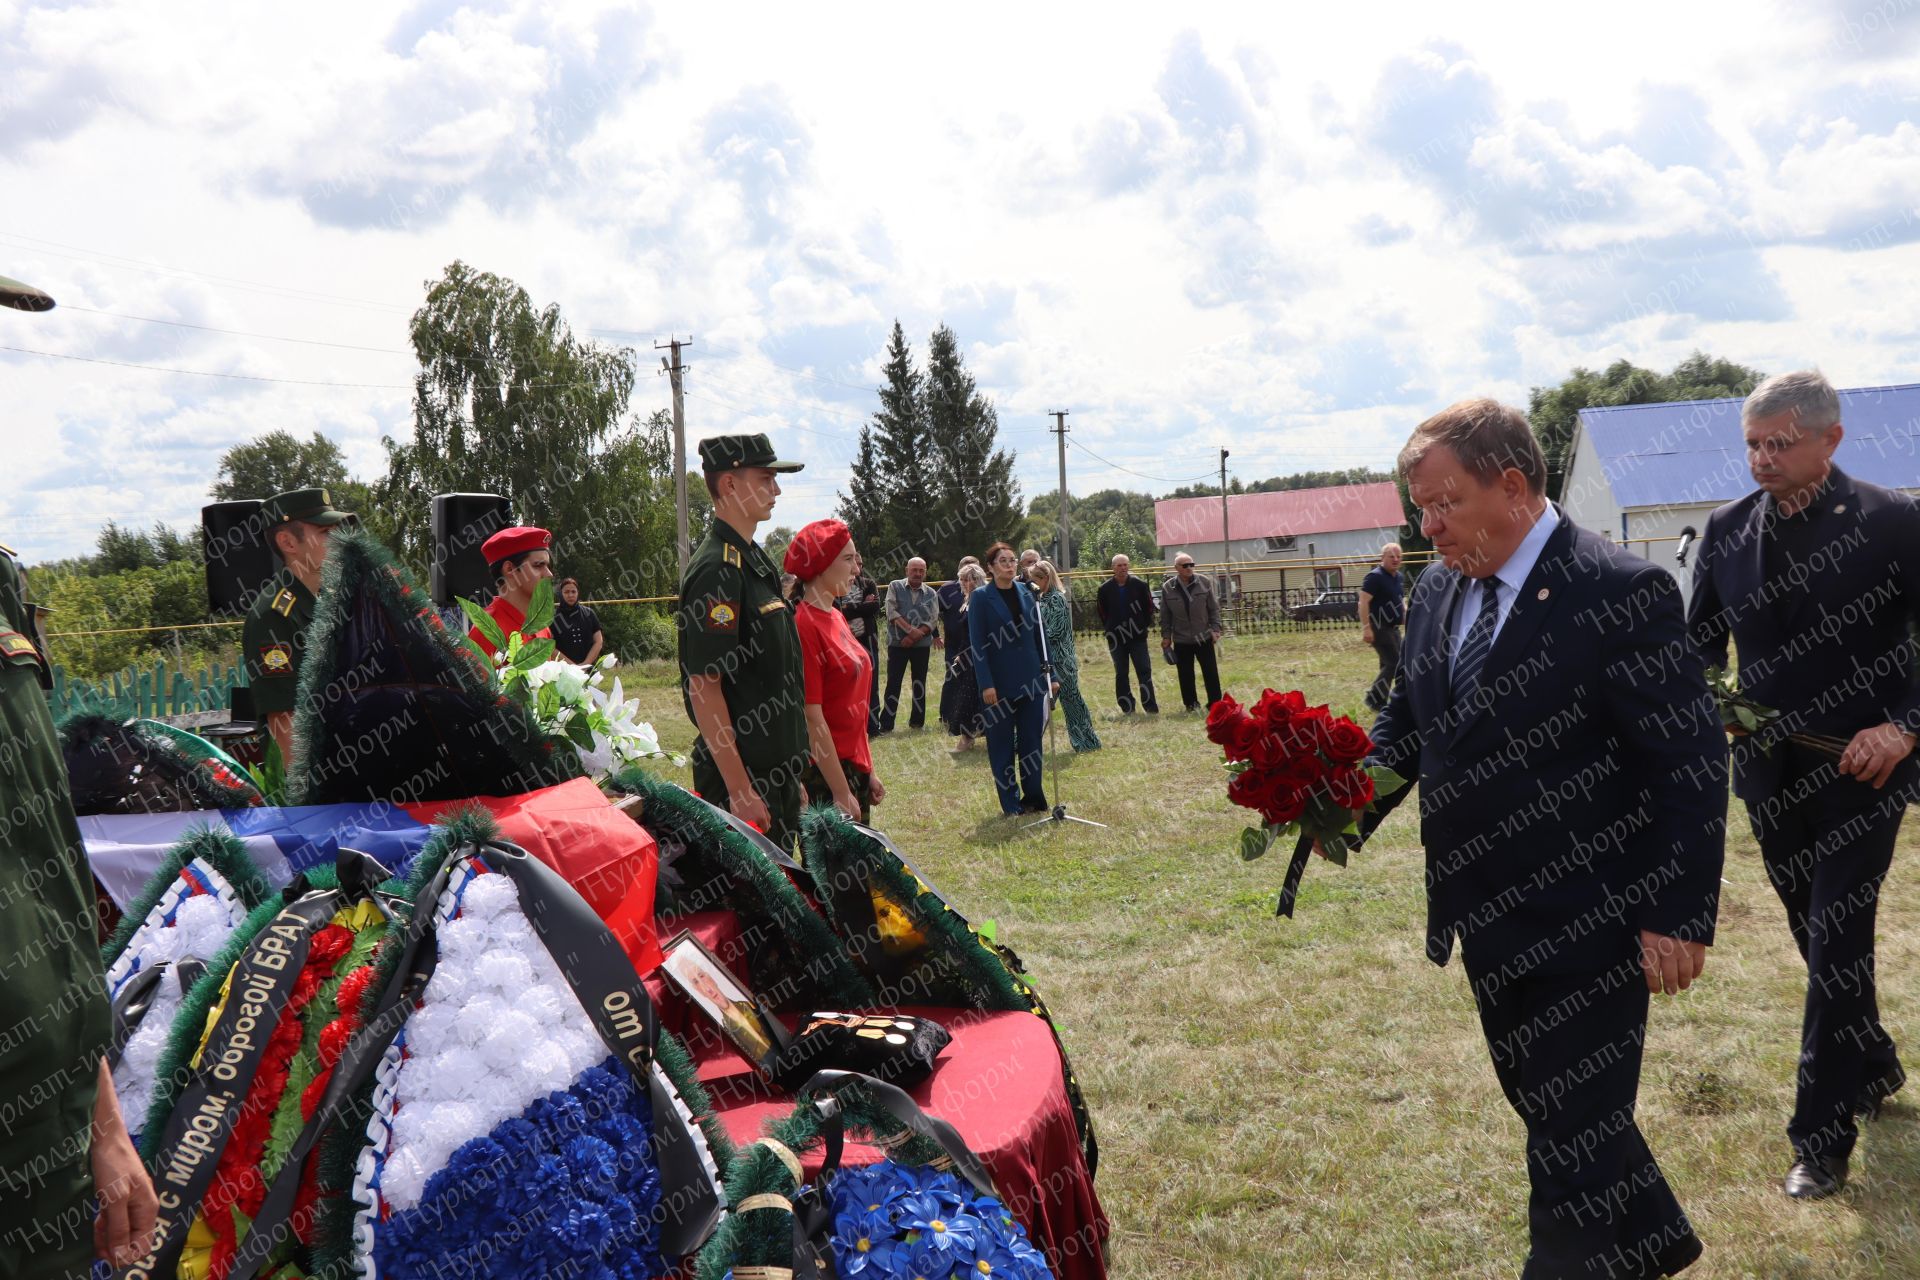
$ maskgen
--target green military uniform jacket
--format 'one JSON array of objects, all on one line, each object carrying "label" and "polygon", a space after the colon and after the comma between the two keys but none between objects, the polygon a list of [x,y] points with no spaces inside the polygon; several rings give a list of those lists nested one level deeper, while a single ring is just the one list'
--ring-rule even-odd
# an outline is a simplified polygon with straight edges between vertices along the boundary
[{"label": "green military uniform jacket", "polygon": [[[779,594],[780,574],[762,550],[717,518],[690,559],[676,614],[683,697],[689,719],[694,718],[688,680],[695,675],[719,676],[743,765],[766,800],[777,827],[797,828],[800,793],[799,776],[809,756],[800,647],[793,609]],[[696,740],[691,760],[696,790],[724,808],[728,791],[703,737]],[[767,834],[783,844],[788,831],[772,831]]]},{"label": "green military uniform jacket", "polygon": [[91,878],[71,800],[65,765],[39,678],[43,659],[30,640],[32,620],[23,598],[22,577],[10,550],[0,547],[0,1123],[0,1233],[38,1223],[51,1232],[62,1222],[67,1239],[40,1233],[34,1261],[46,1267],[91,1255],[90,1136],[99,1065],[109,1035],[109,1007],[105,997]]},{"label": "green military uniform jacket", "polygon": [[305,651],[306,636],[314,618],[315,598],[291,571],[283,567],[255,598],[244,623],[242,655],[256,713],[262,717],[273,713],[294,711],[299,665]]}]

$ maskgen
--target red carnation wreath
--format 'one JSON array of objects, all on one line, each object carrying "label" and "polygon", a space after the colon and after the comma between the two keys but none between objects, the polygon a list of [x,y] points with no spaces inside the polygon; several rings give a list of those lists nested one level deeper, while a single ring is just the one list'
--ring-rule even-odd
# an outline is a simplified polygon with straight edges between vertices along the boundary
[{"label": "red carnation wreath", "polygon": [[1229,780],[1226,793],[1233,803],[1260,812],[1262,824],[1242,831],[1241,854],[1248,861],[1260,858],[1275,841],[1293,832],[1320,842],[1330,860],[1345,866],[1348,852],[1359,843],[1359,818],[1380,798],[1405,787],[1405,780],[1388,767],[1365,763],[1373,745],[1367,731],[1347,716],[1332,716],[1326,705],[1308,706],[1301,691],[1277,692],[1268,688],[1250,710],[1226,695],[1207,714],[1207,738],[1223,748]]}]

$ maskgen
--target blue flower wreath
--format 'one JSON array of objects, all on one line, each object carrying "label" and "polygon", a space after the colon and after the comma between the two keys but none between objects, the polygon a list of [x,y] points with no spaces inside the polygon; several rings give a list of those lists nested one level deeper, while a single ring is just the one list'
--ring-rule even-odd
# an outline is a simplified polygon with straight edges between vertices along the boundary
[{"label": "blue flower wreath", "polygon": [[836,1228],[831,1243],[842,1280],[954,1280],[1001,1277],[1011,1280],[1050,1280],[1051,1274],[1043,1254],[1032,1246],[1026,1233],[996,1197],[976,1195],[951,1172],[887,1162],[840,1170],[830,1186]]},{"label": "blue flower wreath", "polygon": [[590,1280],[654,1280],[670,1270],[659,1252],[658,1229],[652,1218],[662,1192],[652,1155],[650,1101],[612,1058],[582,1074],[572,1086],[537,1100],[521,1115],[458,1147],[446,1167],[429,1178],[419,1204],[386,1220],[375,1240],[377,1273],[392,1280],[432,1280],[450,1273],[481,1280],[555,1274]]}]

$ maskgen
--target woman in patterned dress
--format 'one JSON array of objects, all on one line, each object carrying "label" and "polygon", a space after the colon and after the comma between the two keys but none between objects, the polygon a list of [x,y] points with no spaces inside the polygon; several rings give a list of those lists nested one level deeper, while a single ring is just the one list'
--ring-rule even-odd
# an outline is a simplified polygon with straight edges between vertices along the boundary
[{"label": "woman in patterned dress", "polygon": [[965,751],[972,748],[976,739],[985,735],[982,719],[983,708],[973,666],[971,645],[968,641],[968,609],[972,591],[986,582],[986,574],[975,561],[962,566],[957,577],[962,589],[961,603],[943,621],[947,647],[947,661],[940,703],[941,717],[954,737],[954,751]]},{"label": "woman in patterned dress", "polygon": [[1036,593],[1046,646],[1053,669],[1053,677],[1059,684],[1058,704],[1065,716],[1070,744],[1075,752],[1098,750],[1101,745],[1094,727],[1091,714],[1078,686],[1078,666],[1071,626],[1071,607],[1052,563],[1043,559],[1032,568],[1030,578]]}]

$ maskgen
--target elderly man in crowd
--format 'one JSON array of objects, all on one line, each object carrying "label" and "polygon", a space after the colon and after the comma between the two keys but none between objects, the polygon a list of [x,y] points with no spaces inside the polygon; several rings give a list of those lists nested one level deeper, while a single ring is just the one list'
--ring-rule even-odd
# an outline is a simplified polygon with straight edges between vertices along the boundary
[{"label": "elderly man in crowd", "polygon": [[906,563],[906,576],[890,583],[883,603],[889,639],[887,685],[878,732],[890,733],[894,730],[903,675],[911,669],[912,700],[909,727],[916,730],[924,728],[926,715],[926,680],[934,638],[938,634],[940,601],[936,589],[926,584],[927,568],[925,560],[915,556]]},{"label": "elderly man in crowd", "polygon": [[1368,709],[1377,712],[1385,707],[1400,660],[1404,586],[1400,571],[1403,551],[1397,543],[1388,543],[1382,549],[1379,564],[1367,574],[1358,593],[1358,615],[1362,630],[1362,642],[1374,648],[1379,659],[1379,672],[1364,698]]},{"label": "elderly man in crowd", "polygon": [[1210,580],[1196,573],[1192,556],[1181,552],[1175,559],[1175,572],[1163,583],[1161,609],[1163,651],[1171,654],[1177,666],[1183,705],[1188,712],[1203,710],[1196,692],[1194,665],[1199,664],[1207,692],[1206,710],[1219,701],[1221,693],[1214,642],[1224,634],[1219,604]]},{"label": "elderly man in crowd", "polygon": [[1151,592],[1144,581],[1131,576],[1129,556],[1118,554],[1111,561],[1112,576],[1097,592],[1097,609],[1115,670],[1116,701],[1122,713],[1131,715],[1136,706],[1129,678],[1129,665],[1138,677],[1142,703],[1147,714],[1159,713],[1152,677],[1148,639],[1156,611]]},{"label": "elderly man in crowd", "polygon": [[1794,1155],[1782,1189],[1796,1199],[1821,1199],[1841,1190],[1857,1135],[1856,1114],[1872,1115],[1905,1081],[1893,1041],[1880,1021],[1875,982],[1875,913],[1906,805],[1920,788],[1920,763],[1913,757],[1920,717],[1911,634],[1920,621],[1920,508],[1905,495],[1850,477],[1832,462],[1844,433],[1839,395],[1817,370],[1776,375],[1756,388],[1743,405],[1742,426],[1755,492],[1721,507],[1709,518],[1694,571],[1688,624],[1708,663],[1725,666],[1732,639],[1742,693],[1780,716],[1733,743],[1733,790],[1742,800],[1808,975],[1794,1109],[1786,1130]]},{"label": "elderly man in crowd", "polygon": [[1018,579],[1021,583],[1031,585],[1030,575],[1033,568],[1042,558],[1041,554],[1037,549],[1029,548],[1021,553],[1018,564]]}]

